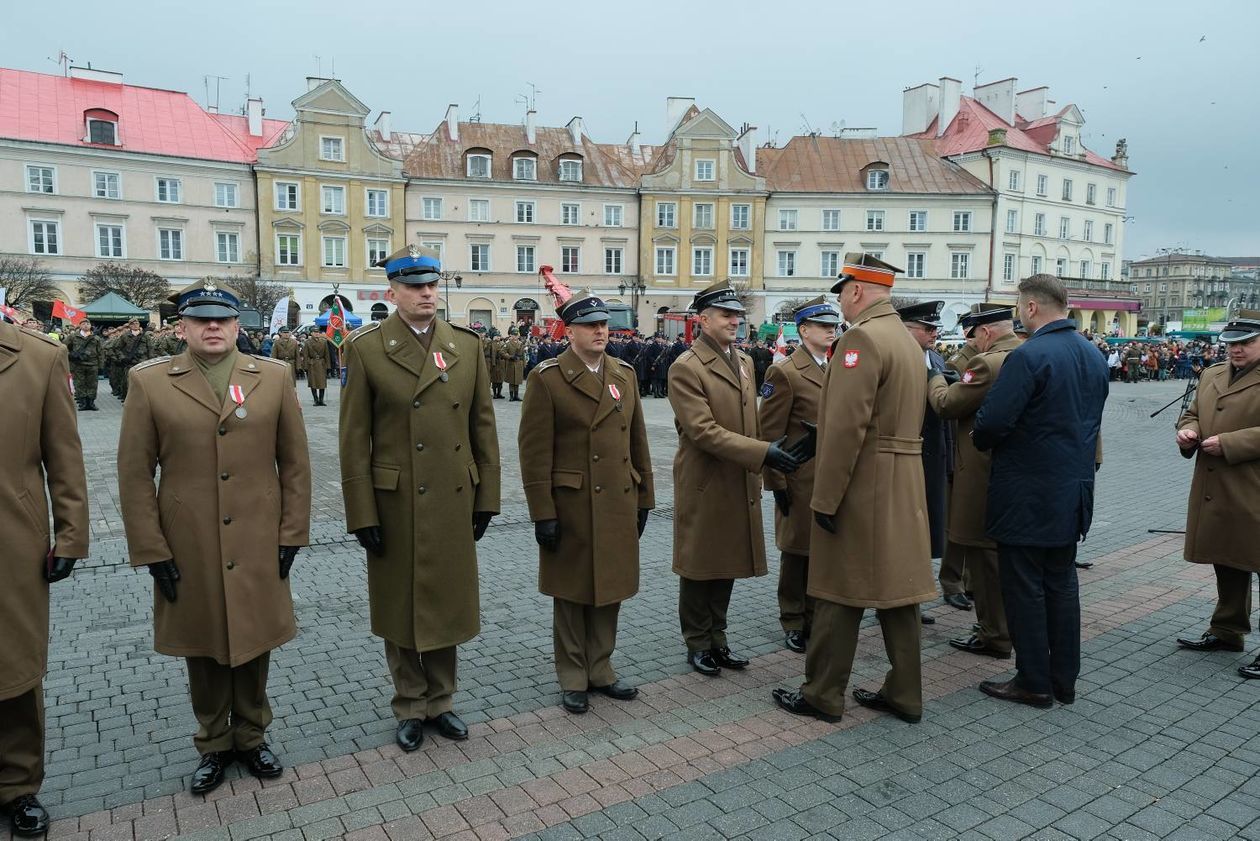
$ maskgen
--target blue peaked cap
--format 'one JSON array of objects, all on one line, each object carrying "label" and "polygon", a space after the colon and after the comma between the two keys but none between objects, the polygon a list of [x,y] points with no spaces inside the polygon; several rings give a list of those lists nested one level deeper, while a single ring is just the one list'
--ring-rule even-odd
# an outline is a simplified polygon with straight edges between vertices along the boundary
[{"label": "blue peaked cap", "polygon": [[441,271],[440,261],[436,253],[430,249],[408,246],[378,262],[377,265],[385,269],[388,279],[418,285],[436,282]]}]

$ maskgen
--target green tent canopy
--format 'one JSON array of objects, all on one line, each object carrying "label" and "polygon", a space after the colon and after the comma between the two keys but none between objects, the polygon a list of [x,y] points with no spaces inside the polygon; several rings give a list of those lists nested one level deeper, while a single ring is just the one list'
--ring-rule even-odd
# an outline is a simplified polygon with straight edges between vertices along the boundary
[{"label": "green tent canopy", "polygon": [[150,312],[134,305],[121,296],[114,292],[108,292],[100,298],[79,308],[91,318],[106,320],[122,320],[136,318],[147,320],[150,316]]}]

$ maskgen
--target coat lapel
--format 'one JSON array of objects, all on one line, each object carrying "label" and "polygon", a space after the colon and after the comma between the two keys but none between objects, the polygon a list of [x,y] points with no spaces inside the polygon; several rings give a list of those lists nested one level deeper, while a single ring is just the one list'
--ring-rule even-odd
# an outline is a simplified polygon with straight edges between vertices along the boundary
[{"label": "coat lapel", "polygon": [[573,350],[568,348],[557,360],[567,381],[577,390],[598,403],[602,400],[602,378],[594,376],[583,376],[589,370]]},{"label": "coat lapel", "polygon": [[[1249,372],[1232,383],[1229,382],[1229,372],[1224,378],[1223,383],[1224,387],[1221,392],[1222,396],[1234,393],[1256,385],[1260,385],[1260,365],[1258,365]],[[1228,361],[1224,364],[1229,365]]]},{"label": "coat lapel", "polygon": [[805,379],[820,387],[824,384],[825,373],[813,358],[811,353],[801,344],[790,358],[792,362]]},{"label": "coat lapel", "polygon": [[705,341],[698,340],[692,344],[692,350],[708,369],[715,372],[733,387],[739,390],[741,386],[739,381],[735,376],[728,363]]},{"label": "coat lapel", "polygon": [[[455,351],[452,328],[444,321],[436,320],[431,328],[434,332],[427,355],[415,340],[415,336],[407,336],[416,347],[417,355],[422,357],[422,369],[416,389],[417,395],[439,380],[444,371],[449,372],[458,361],[459,357]],[[436,362],[435,353],[441,353],[445,369],[439,367]]]},{"label": "coat lapel", "polygon": [[415,338],[410,327],[395,312],[383,321],[381,329],[384,349],[389,358],[419,379],[425,374],[425,360],[422,348]]},{"label": "coat lapel", "polygon": [[[612,357],[606,357],[603,366],[603,374],[601,388],[600,403],[593,422],[598,423],[611,414],[621,406],[624,410],[627,388],[627,383],[620,363]],[[612,390],[614,386],[620,395],[620,400],[613,397]]]},{"label": "coat lapel", "polygon": [[244,392],[245,406],[248,411],[248,399],[250,394],[257,386],[260,380],[257,362],[250,356],[243,354],[238,354],[238,359],[229,383],[229,391],[219,410],[219,421],[225,420],[237,407],[236,402],[232,399],[230,386],[234,385],[241,386]]},{"label": "coat lapel", "polygon": [[205,377],[201,375],[188,350],[171,359],[167,372],[176,388],[189,396],[218,416],[222,407]]},{"label": "coat lapel", "polygon": [[21,339],[17,328],[7,323],[0,322],[0,371],[5,370],[16,362],[21,345]]}]

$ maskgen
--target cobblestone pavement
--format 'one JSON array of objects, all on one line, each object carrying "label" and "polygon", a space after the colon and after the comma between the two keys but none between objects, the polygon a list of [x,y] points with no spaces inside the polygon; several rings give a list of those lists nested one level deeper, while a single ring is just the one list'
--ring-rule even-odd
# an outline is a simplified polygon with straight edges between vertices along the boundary
[{"label": "cobblestone pavement", "polygon": [[[1173,637],[1204,630],[1215,592],[1209,571],[1180,561],[1181,536],[1148,533],[1148,529],[1182,529],[1191,464],[1177,456],[1172,440],[1174,408],[1152,421],[1149,412],[1178,395],[1182,383],[1114,385],[1104,423],[1106,450],[1094,528],[1081,553],[1098,564],[1081,574],[1084,625],[1083,670],[1076,705],[1040,711],[986,699],[974,686],[1011,665],[953,651],[945,640],[965,632],[974,614],[931,604],[937,623],[924,629],[925,717],[914,727],[854,705],[836,726],[788,716],[774,708],[769,689],[799,684],[804,659],[781,648],[773,575],[736,583],[730,637],[754,662],[747,671],[708,680],[688,670],[676,624],[676,578],[670,571],[673,427],[667,400],[646,401],[659,501],[642,542],[642,592],[623,607],[616,666],[623,677],[642,686],[639,700],[623,704],[596,696],[587,716],[563,714],[551,662],[550,605],[536,590],[536,555],[514,458],[519,403],[496,402],[504,458],[504,509],[480,544],[482,635],[460,649],[460,690],[454,700],[473,731],[469,741],[453,744],[431,733],[420,752],[405,755],[395,747],[382,645],[368,633],[364,556],[343,532],[336,449],[337,389],[330,389],[328,408],[315,408],[302,388],[315,470],[314,546],[300,554],[292,576],[300,636],[273,656],[270,686],[276,718],[269,734],[289,768],[281,779],[261,783],[232,769],[229,782],[204,800],[184,791],[196,758],[183,664],[151,651],[151,581],[127,566],[113,470],[120,405],[107,395],[81,421],[93,498],[93,557],[53,591],[53,633],[47,682],[48,776],[42,795],[55,819],[52,837],[94,839],[199,838],[511,838],[975,838],[1260,839],[1260,686],[1240,680],[1233,670],[1255,654],[1178,652]],[[886,666],[877,627],[867,618],[852,684],[877,687]]]}]

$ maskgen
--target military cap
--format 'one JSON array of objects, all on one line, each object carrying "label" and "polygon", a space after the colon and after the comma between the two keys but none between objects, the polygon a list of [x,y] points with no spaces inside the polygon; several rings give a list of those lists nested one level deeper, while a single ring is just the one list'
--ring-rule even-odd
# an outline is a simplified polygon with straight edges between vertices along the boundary
[{"label": "military cap", "polygon": [[428,285],[439,281],[441,268],[437,252],[431,249],[419,247],[411,244],[376,262],[375,266],[385,268],[388,279],[411,285]]},{"label": "military cap", "polygon": [[841,314],[836,306],[826,301],[822,295],[797,307],[792,314],[794,321],[798,327],[805,321],[828,325],[839,325],[841,321]]},{"label": "military cap", "polygon": [[964,330],[985,324],[1013,320],[1014,314],[1013,307],[1009,305],[985,302],[973,305],[970,312],[961,318],[959,324]]},{"label": "military cap", "polygon": [[236,291],[211,279],[207,278],[196,282],[173,294],[167,299],[175,304],[179,315],[183,317],[205,318],[210,319],[235,318],[239,316],[239,296]]},{"label": "military cap", "polygon": [[1226,324],[1219,336],[1220,341],[1226,343],[1233,343],[1242,342],[1260,336],[1260,310],[1241,310],[1235,317]]},{"label": "military cap", "polygon": [[937,300],[907,305],[897,309],[898,314],[903,322],[913,322],[940,329],[941,325],[940,316],[945,302]]},{"label": "military cap", "polygon": [[729,280],[721,280],[696,293],[690,308],[696,312],[701,312],[709,307],[713,307],[736,312],[744,312],[745,308],[738,298],[736,291]]},{"label": "military cap", "polygon": [[586,291],[579,290],[568,300],[557,308],[557,313],[565,325],[574,324],[584,324],[608,321],[610,316],[607,304],[601,299]]},{"label": "military cap", "polygon": [[281,334],[289,334],[292,330],[286,325],[284,325],[279,328],[278,333]]},{"label": "military cap", "polygon": [[850,252],[845,255],[844,263],[837,281],[829,290],[836,294],[846,281],[855,280],[892,287],[895,275],[904,271],[864,252]]}]

